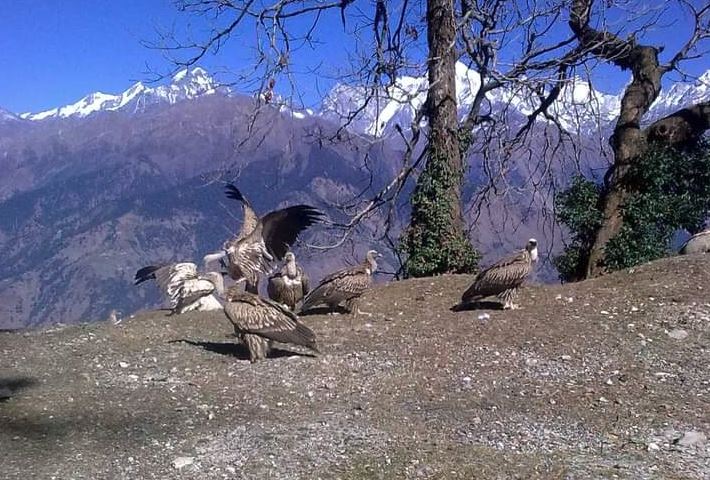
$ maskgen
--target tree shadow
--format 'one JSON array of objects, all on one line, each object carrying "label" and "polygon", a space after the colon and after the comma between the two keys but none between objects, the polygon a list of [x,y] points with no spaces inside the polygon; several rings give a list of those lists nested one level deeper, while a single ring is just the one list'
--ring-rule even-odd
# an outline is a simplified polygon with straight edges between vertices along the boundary
[{"label": "tree shadow", "polygon": [[503,304],[499,302],[491,301],[476,301],[478,302],[464,303],[466,304],[460,303],[451,307],[450,310],[454,312],[466,311],[477,310],[503,310]]},{"label": "tree shadow", "polygon": [[0,377],[0,403],[1,403],[13,397],[20,391],[33,386],[38,383],[36,379],[30,377],[20,376],[15,377]]},{"label": "tree shadow", "polygon": [[349,314],[352,312],[343,306],[338,306],[334,308],[328,307],[315,307],[298,313],[298,316],[325,315],[332,313],[345,314]]},{"label": "tree shadow", "polygon": [[[234,342],[217,342],[197,341],[186,339],[177,339],[167,343],[184,343],[193,346],[199,347],[210,352],[234,357],[240,360],[251,360],[248,349],[245,344]],[[315,355],[307,353],[287,350],[276,347],[271,347],[267,357],[272,359],[298,356],[307,357],[315,357]]]}]

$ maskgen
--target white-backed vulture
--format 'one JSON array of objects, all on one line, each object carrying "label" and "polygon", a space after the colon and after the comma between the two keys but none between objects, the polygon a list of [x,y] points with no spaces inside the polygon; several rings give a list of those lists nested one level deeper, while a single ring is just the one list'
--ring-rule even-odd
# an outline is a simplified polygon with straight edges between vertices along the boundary
[{"label": "white-backed vulture", "polygon": [[235,334],[242,339],[249,351],[251,363],[266,358],[272,341],[295,344],[306,347],[318,353],[316,335],[299,320],[295,314],[280,304],[248,292],[242,292],[238,287],[232,287],[227,290],[225,308],[225,314],[234,326]]},{"label": "white-backed vulture", "polygon": [[376,259],[381,256],[376,250],[369,250],[363,263],[356,266],[335,272],[325,277],[315,289],[308,294],[304,300],[301,311],[305,311],[319,305],[326,304],[330,309],[334,309],[344,302],[347,310],[352,313],[356,300],[372,286],[372,276],[377,268]]},{"label": "white-backed vulture", "polygon": [[224,286],[222,274],[218,272],[207,272],[203,274],[198,274],[196,264],[188,262],[170,264],[146,266],[138,270],[134,278],[136,286],[150,279],[155,279],[160,289],[170,299],[171,314],[179,314],[191,311],[221,310],[223,307],[214,294],[224,296]]},{"label": "white-backed vulture", "polygon": [[297,305],[309,291],[309,278],[301,266],[296,263],[295,256],[292,252],[287,252],[284,258],[285,263],[281,269],[269,278],[267,291],[270,299],[287,306],[290,310],[294,311]]},{"label": "white-backed vulture", "polygon": [[258,293],[258,275],[270,273],[273,262],[282,260],[289,249],[303,230],[321,220],[323,213],[313,207],[306,205],[298,205],[276,210],[258,218],[250,204],[234,185],[228,184],[226,190],[227,197],[240,201],[244,208],[245,219],[238,235],[225,243],[223,252],[207,255],[204,262],[227,258],[229,275],[235,280],[245,279],[247,291]]},{"label": "white-backed vulture", "polygon": [[516,309],[520,307],[514,303],[518,288],[533,269],[533,262],[537,262],[538,256],[537,241],[531,238],[524,249],[500,260],[478,273],[472,284],[464,293],[461,300],[462,305],[474,303],[486,297],[496,295],[504,302],[503,309]]},{"label": "white-backed vulture", "polygon": [[707,229],[692,236],[681,248],[679,254],[710,253],[710,229]]}]

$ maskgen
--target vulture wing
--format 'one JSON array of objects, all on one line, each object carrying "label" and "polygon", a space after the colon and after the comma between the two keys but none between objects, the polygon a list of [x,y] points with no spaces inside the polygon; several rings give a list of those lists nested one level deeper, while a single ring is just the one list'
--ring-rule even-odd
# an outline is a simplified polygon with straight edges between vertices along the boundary
[{"label": "vulture wing", "polygon": [[290,343],[305,346],[317,352],[317,347],[315,334],[298,320],[296,315],[274,302],[249,293],[245,293],[232,297],[225,307],[225,313],[239,332],[258,335],[268,339],[283,343]]},{"label": "vulture wing", "polygon": [[144,267],[137,271],[135,278],[135,284],[137,285],[149,279],[155,279],[161,291],[170,298],[171,306],[174,310],[180,301],[180,293],[184,282],[198,279],[197,266],[193,263],[185,262],[179,263]]},{"label": "vulture wing", "polygon": [[300,265],[297,267],[301,280],[302,290],[302,294],[305,296],[309,293],[310,289],[310,281],[309,277],[305,271],[304,271]]},{"label": "vulture wing", "polygon": [[285,290],[287,287],[285,282],[282,277],[280,272],[279,272],[269,278],[267,288],[268,295],[270,299],[275,301],[279,303],[285,303]]},{"label": "vulture wing", "polygon": [[259,218],[248,200],[243,195],[236,186],[232,184],[228,184],[225,188],[225,193],[228,198],[236,200],[242,203],[244,214],[243,222],[240,231],[236,237],[229,242],[237,241],[251,233],[256,228]]},{"label": "vulture wing", "polygon": [[327,301],[334,292],[344,292],[356,295],[362,294],[371,284],[371,276],[367,273],[365,264],[353,267],[335,272],[325,277],[316,288],[307,295],[300,310],[304,311]]},{"label": "vulture wing", "polygon": [[297,205],[270,212],[261,219],[261,236],[267,251],[277,259],[282,260],[289,248],[296,240],[299,234],[308,227],[320,221],[323,216],[322,212],[308,205]]},{"label": "vulture wing", "polygon": [[183,280],[176,293],[177,302],[173,309],[179,313],[184,308],[200,299],[201,298],[212,293],[215,289],[215,285],[209,280],[197,278]]}]

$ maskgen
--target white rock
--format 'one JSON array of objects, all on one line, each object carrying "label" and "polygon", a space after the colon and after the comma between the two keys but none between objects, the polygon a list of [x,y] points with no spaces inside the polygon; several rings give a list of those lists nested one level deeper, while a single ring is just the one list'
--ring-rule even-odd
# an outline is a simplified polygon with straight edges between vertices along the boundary
[{"label": "white rock", "polygon": [[602,310],[600,313],[600,314],[605,315],[609,315],[609,312],[605,310]]},{"label": "white rock", "polygon": [[668,332],[668,336],[671,338],[678,340],[682,340],[688,337],[688,333],[686,330],[680,329],[675,329]]},{"label": "white rock", "polygon": [[130,365],[126,362],[120,361],[122,362],[119,362],[120,369],[121,368],[128,368],[129,366]]},{"label": "white rock", "polygon": [[648,448],[649,451],[656,451],[660,450],[660,448],[658,444],[654,443],[649,443],[647,448]]},{"label": "white rock", "polygon": [[173,467],[179,470],[194,463],[194,457],[178,457],[173,460]]}]

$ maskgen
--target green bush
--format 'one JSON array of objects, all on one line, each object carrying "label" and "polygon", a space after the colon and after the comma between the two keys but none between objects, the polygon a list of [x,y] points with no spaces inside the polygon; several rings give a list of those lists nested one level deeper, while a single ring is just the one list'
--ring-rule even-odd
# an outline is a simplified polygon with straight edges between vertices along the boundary
[{"label": "green bush", "polygon": [[575,281],[584,277],[587,258],[593,242],[596,231],[601,224],[602,215],[598,207],[601,190],[597,184],[580,175],[573,178],[571,185],[568,189],[556,195],[555,204],[558,220],[569,228],[571,235],[571,241],[565,248],[562,254],[553,259],[553,264],[557,267],[561,281]]},{"label": "green bush", "polygon": [[[623,269],[667,255],[673,234],[681,228],[693,232],[700,230],[710,211],[710,146],[707,141],[701,141],[693,146],[679,149],[658,145],[651,145],[641,161],[635,162],[625,178],[625,182],[631,193],[622,208],[623,225],[619,233],[606,244],[604,263],[609,270]],[[583,278],[588,257],[596,232],[601,224],[602,216],[599,206],[601,187],[579,175],[574,179],[570,187],[556,196],[555,201],[558,220],[571,230],[571,242],[560,255],[553,260],[562,281],[573,281]]]},{"label": "green bush", "polygon": [[701,229],[710,211],[710,146],[705,140],[691,147],[680,150],[658,145],[651,146],[641,163],[635,165],[629,173],[628,180],[636,192],[622,206],[623,226],[619,233],[607,243],[605,251],[605,265],[612,270],[622,269],[662,257],[667,255],[673,234],[680,229],[695,232]]}]

